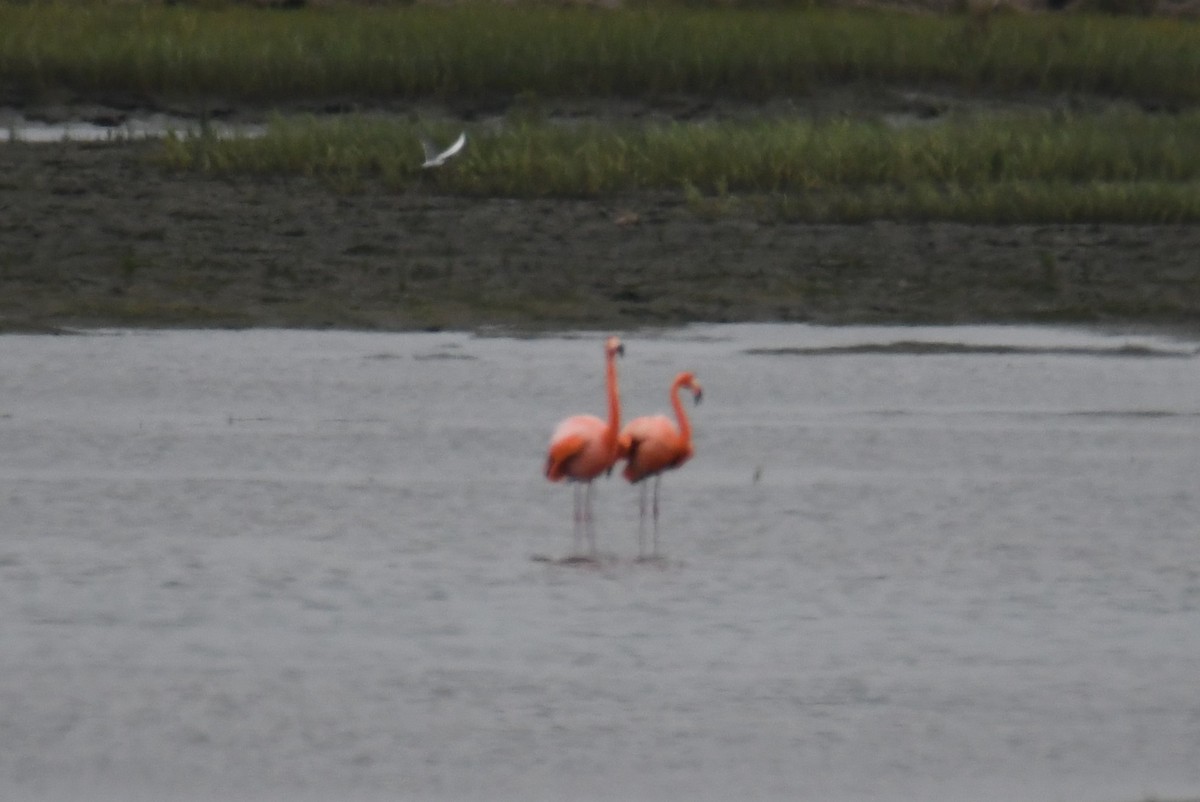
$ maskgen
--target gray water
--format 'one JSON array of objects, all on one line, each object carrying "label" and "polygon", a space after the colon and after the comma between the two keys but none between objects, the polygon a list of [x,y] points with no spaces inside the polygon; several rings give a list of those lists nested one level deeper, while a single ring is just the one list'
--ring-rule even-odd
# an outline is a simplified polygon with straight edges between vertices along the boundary
[{"label": "gray water", "polygon": [[80,119],[48,121],[28,118],[19,110],[0,106],[0,142],[48,143],[65,141],[86,142],[102,142],[162,138],[172,134],[183,137],[199,135],[205,131],[222,138],[263,136],[265,125],[248,123],[241,124],[212,121],[203,124],[195,119],[160,113],[149,113],[131,115],[115,112],[103,114],[101,119],[90,120]]},{"label": "gray water", "polygon": [[571,488],[541,478],[542,453],[553,424],[568,413],[603,412],[601,335],[519,340],[452,333],[110,332],[79,336],[4,336],[0,346],[0,797],[7,799],[524,799],[1121,800],[1200,794],[1200,362],[1194,341],[1078,330],[1025,328],[915,329],[728,326],[629,336],[620,369],[626,417],[667,409],[665,387],[677,369],[694,369],[706,391],[694,414],[697,457],[663,481],[663,562],[636,563],[637,491],[615,477],[598,485],[599,566],[554,564],[571,550]]}]

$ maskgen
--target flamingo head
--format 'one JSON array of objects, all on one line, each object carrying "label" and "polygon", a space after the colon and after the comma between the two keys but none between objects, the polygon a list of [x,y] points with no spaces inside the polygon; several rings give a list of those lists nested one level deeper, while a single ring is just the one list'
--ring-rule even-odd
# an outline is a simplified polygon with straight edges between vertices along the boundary
[{"label": "flamingo head", "polygon": [[624,356],[624,347],[619,337],[611,336],[607,338],[605,345],[605,352],[607,357],[611,358],[619,355]]},{"label": "flamingo head", "polygon": [[689,371],[680,373],[675,380],[676,386],[691,390],[695,404],[699,404],[703,396],[703,391],[701,385],[696,379],[694,373]]}]

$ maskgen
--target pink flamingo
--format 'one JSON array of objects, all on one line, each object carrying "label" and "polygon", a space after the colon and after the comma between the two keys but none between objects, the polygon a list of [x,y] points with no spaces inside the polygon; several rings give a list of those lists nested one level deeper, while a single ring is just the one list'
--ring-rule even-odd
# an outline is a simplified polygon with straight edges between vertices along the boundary
[{"label": "pink flamingo", "polygon": [[[658,555],[659,486],[662,472],[682,466],[694,453],[690,423],[679,398],[679,388],[691,389],[696,404],[702,400],[702,389],[692,372],[681,372],[675,378],[670,389],[670,398],[679,426],[663,415],[640,417],[630,421],[621,433],[619,442],[620,454],[628,460],[622,475],[631,483],[638,483],[650,476],[654,476],[653,505],[653,522],[654,526],[653,557]],[[639,541],[639,559],[644,557],[644,534],[647,500],[647,484],[643,482],[640,495]]]},{"label": "pink flamingo", "polygon": [[581,531],[586,534],[592,557],[596,556],[596,547],[591,498],[592,480],[601,474],[611,470],[618,458],[618,439],[620,428],[620,402],[615,357],[625,353],[619,337],[608,337],[605,344],[608,422],[592,415],[577,415],[564,419],[554,430],[549,446],[545,467],[545,476],[555,482],[565,479],[576,483],[574,489],[574,540],[577,552],[581,539]]}]

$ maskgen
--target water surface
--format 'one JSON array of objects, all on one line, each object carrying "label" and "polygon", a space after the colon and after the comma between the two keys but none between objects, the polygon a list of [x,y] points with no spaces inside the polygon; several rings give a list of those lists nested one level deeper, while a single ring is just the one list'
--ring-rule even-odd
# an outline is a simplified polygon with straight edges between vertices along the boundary
[{"label": "water surface", "polygon": [[184,137],[199,135],[206,131],[218,137],[260,137],[265,131],[265,125],[246,123],[242,124],[213,121],[202,123],[196,119],[161,113],[128,114],[109,111],[87,119],[51,120],[31,119],[17,109],[0,107],[0,142],[50,143],[66,141],[83,142],[105,142],[163,138],[171,134]]},{"label": "water surface", "polygon": [[697,457],[663,482],[664,562],[636,564],[637,492],[614,477],[598,486],[600,566],[562,566],[532,559],[571,551],[570,490],[540,477],[543,449],[555,421],[570,413],[603,413],[602,335],[520,340],[453,333],[107,332],[75,337],[5,336],[0,349],[0,732],[0,796],[45,799],[542,799],[1115,800],[1200,794],[1200,487],[1200,362],[1195,341],[1070,329],[724,326],[628,336],[620,371],[627,416],[667,410],[666,386],[677,369],[697,371],[706,399],[694,412]]}]

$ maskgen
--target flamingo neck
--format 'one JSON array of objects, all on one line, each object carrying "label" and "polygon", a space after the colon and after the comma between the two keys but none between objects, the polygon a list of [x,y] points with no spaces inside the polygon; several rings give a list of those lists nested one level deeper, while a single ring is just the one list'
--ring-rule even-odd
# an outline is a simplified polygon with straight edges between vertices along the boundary
[{"label": "flamingo neck", "polygon": [[683,406],[680,400],[679,394],[681,383],[677,381],[671,386],[671,401],[679,426],[679,430],[682,443],[686,446],[690,446],[691,442],[691,435],[690,422]]},{"label": "flamingo neck", "polygon": [[614,446],[617,440],[620,429],[620,405],[618,381],[615,360],[615,354],[609,353],[606,358],[606,384],[608,399],[608,428],[605,436]]}]

